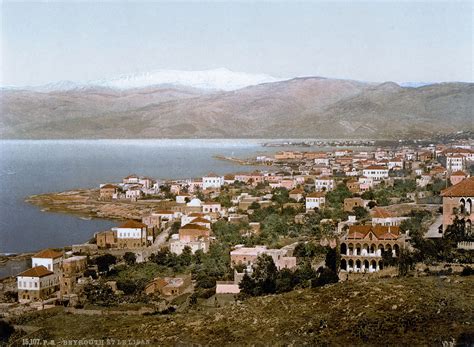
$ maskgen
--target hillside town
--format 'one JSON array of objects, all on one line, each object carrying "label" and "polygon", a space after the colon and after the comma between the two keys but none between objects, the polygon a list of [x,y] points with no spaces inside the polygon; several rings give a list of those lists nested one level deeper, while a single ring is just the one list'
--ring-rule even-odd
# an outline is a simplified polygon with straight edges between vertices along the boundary
[{"label": "hillside town", "polygon": [[135,304],[146,312],[181,309],[185,307],[224,305],[250,297],[291,291],[295,289],[322,286],[341,281],[357,281],[371,277],[381,278],[399,276],[462,273],[472,272],[474,249],[474,235],[472,231],[474,190],[474,151],[472,141],[459,141],[448,145],[408,146],[363,150],[338,148],[327,152],[285,151],[254,158],[263,164],[262,169],[223,175],[210,173],[198,178],[163,180],[131,174],[118,182],[105,182],[98,187],[97,198],[99,202],[127,201],[135,203],[145,200],[167,202],[167,209],[144,210],[141,220],[125,220],[109,230],[97,230],[90,241],[61,249],[43,249],[31,257],[31,268],[1,281],[1,314],[6,317],[62,305],[74,310],[93,309]]}]

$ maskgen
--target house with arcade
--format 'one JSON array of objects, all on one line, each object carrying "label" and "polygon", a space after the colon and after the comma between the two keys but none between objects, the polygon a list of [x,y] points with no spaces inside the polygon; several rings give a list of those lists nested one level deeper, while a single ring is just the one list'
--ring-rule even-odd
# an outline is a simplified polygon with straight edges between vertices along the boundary
[{"label": "house with arcade", "polygon": [[341,262],[341,272],[371,273],[383,269],[383,253],[387,251],[389,255],[396,257],[399,255],[400,249],[404,248],[406,244],[406,235],[400,233],[400,228],[397,226],[371,225],[350,225],[347,233],[340,240]]}]

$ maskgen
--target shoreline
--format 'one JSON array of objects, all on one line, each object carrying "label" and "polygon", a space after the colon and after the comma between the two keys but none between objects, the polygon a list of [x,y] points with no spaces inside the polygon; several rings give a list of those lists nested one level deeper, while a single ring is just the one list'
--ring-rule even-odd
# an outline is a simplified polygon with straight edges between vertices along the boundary
[{"label": "shoreline", "polygon": [[128,219],[141,219],[143,215],[153,209],[166,209],[175,204],[174,201],[138,200],[138,202],[122,201],[101,201],[98,199],[99,195],[99,189],[77,189],[67,191],[41,194],[28,196],[24,201],[40,208],[42,212],[64,213],[76,216],[82,219],[91,219],[96,218],[101,219],[122,221]]}]

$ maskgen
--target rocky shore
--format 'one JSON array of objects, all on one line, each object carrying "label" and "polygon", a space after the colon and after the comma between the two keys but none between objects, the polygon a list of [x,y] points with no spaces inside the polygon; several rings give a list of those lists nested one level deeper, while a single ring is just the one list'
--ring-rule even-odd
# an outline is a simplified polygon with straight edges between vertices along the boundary
[{"label": "rocky shore", "polygon": [[122,220],[127,219],[141,219],[143,215],[153,210],[168,209],[176,203],[173,201],[149,200],[141,200],[134,202],[127,200],[103,201],[99,201],[99,189],[80,189],[70,191],[50,193],[30,196],[24,201],[39,207],[44,212],[54,212],[72,214],[84,218],[97,218]]}]

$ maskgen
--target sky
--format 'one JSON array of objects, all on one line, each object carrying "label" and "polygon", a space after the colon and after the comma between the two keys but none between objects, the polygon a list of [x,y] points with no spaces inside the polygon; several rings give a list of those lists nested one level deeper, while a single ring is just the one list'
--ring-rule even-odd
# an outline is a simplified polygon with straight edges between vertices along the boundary
[{"label": "sky", "polygon": [[63,80],[70,80],[80,82],[160,69],[203,70],[224,67],[238,72],[263,73],[277,77],[318,76],[378,82],[388,81],[409,82],[473,81],[473,7],[474,1],[424,2],[403,1],[389,2],[383,0],[366,2],[354,1],[309,2],[283,1],[255,2],[251,1],[229,2],[151,2],[124,1],[18,2],[1,0],[1,24],[0,85],[36,85]]}]

